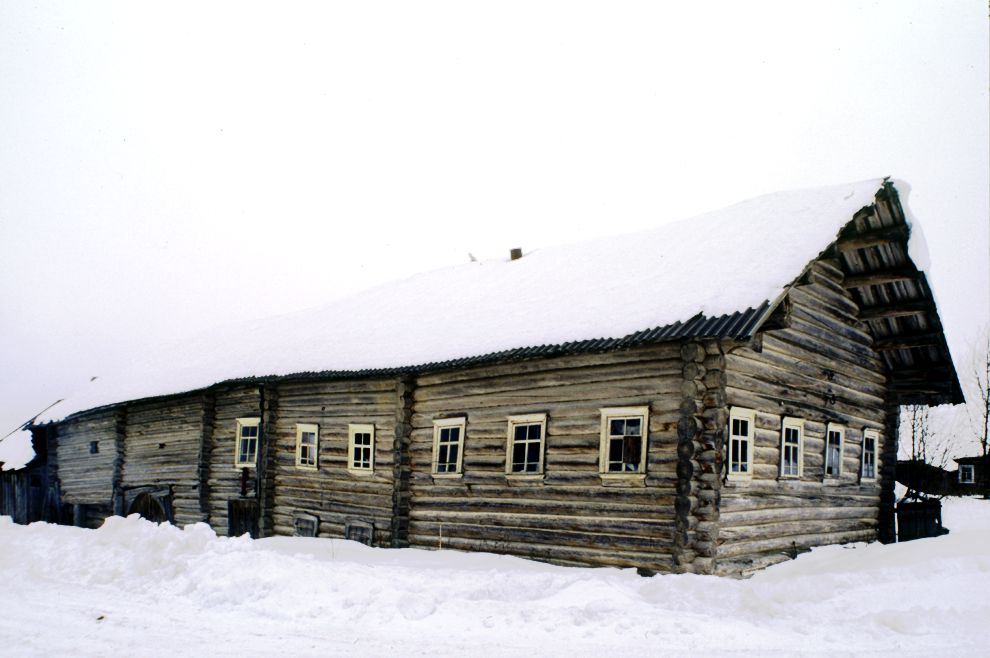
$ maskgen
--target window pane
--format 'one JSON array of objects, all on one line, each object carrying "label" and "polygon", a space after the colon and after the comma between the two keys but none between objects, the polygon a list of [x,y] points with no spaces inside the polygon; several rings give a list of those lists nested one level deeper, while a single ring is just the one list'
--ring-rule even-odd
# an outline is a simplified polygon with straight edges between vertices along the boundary
[{"label": "window pane", "polygon": [[621,463],[623,454],[621,449],[623,448],[621,439],[613,439],[609,441],[609,448],[608,461],[611,463]]},{"label": "window pane", "polygon": [[620,436],[624,434],[625,423],[624,419],[611,419],[610,424],[609,434],[612,436]]},{"label": "window pane", "polygon": [[539,442],[532,442],[527,444],[526,461],[534,467],[529,470],[535,470],[539,460],[540,446]]},{"label": "window pane", "polygon": [[514,440],[523,440],[527,438],[527,425],[514,425]]},{"label": "window pane", "polygon": [[630,471],[638,471],[641,457],[641,449],[642,441],[640,437],[636,436],[625,437],[624,444],[624,458],[625,470]]},{"label": "window pane", "polygon": [[638,418],[626,419],[625,436],[637,436],[641,435],[641,431],[642,419]]},{"label": "window pane", "polygon": [[539,440],[541,437],[541,425],[538,424],[528,425],[528,439],[533,440]]},{"label": "window pane", "polygon": [[830,475],[837,475],[838,473],[839,453],[837,445],[830,445],[828,449],[826,464],[826,472]]}]

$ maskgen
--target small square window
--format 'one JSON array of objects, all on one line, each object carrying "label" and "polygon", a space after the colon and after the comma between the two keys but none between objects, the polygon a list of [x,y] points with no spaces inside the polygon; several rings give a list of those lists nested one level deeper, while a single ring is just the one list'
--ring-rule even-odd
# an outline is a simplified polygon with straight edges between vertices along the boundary
[{"label": "small square window", "polygon": [[433,475],[448,476],[460,476],[462,472],[463,446],[466,424],[466,417],[434,420],[434,439],[432,469]]},{"label": "small square window", "polygon": [[605,475],[642,475],[646,473],[648,441],[648,425],[649,407],[641,407],[601,408],[600,474]]},{"label": "small square window", "polygon": [[318,425],[312,424],[305,424],[299,423],[296,428],[296,466],[303,469],[318,470],[319,437],[319,429]]},{"label": "small square window", "polygon": [[974,465],[970,464],[963,464],[959,466],[959,482],[962,484],[974,484],[975,480]]},{"label": "small square window", "polygon": [[374,472],[375,440],[375,427],[371,424],[349,424],[348,429],[348,470],[355,473],[368,474]]},{"label": "small square window", "polygon": [[257,463],[257,457],[260,423],[260,418],[241,418],[236,420],[236,437],[237,437],[234,467],[255,467]]},{"label": "small square window", "polygon": [[543,474],[544,465],[543,461],[546,420],[546,414],[529,414],[531,415],[512,416],[508,418],[508,427],[507,432],[508,438],[506,468],[506,474],[533,475]]}]

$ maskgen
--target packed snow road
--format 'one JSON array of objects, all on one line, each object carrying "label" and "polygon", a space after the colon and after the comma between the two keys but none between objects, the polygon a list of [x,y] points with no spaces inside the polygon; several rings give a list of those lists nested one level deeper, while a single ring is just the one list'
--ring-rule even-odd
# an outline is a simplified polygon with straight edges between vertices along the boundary
[{"label": "packed snow road", "polygon": [[132,518],[113,518],[97,531],[38,524],[25,527],[0,519],[0,650],[5,656],[348,655],[691,655],[789,656],[793,655],[990,656],[986,630],[990,580],[990,501],[947,500],[943,519],[953,533],[944,537],[888,546],[878,544],[824,547],[743,581],[688,575],[641,578],[632,570],[563,568],[502,556],[441,551],[373,549],[343,540],[275,538],[261,540],[217,538],[205,524],[181,530]]}]

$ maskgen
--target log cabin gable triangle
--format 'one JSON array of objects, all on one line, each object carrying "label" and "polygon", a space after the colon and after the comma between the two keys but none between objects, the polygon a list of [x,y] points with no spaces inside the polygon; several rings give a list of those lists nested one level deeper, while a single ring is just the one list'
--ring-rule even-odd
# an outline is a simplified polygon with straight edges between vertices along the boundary
[{"label": "log cabin gable triangle", "polygon": [[874,203],[860,209],[816,259],[809,262],[801,272],[768,307],[759,322],[754,325],[752,344],[759,348],[759,332],[783,328],[789,325],[791,295],[794,288],[811,283],[815,276],[815,267],[835,267],[841,271],[842,285],[856,306],[859,323],[873,336],[874,347],[885,365],[894,399],[901,405],[918,404],[932,406],[963,403],[964,398],[945,337],[933,294],[925,274],[912,260],[908,247],[912,232],[894,183],[887,178],[877,192]]}]

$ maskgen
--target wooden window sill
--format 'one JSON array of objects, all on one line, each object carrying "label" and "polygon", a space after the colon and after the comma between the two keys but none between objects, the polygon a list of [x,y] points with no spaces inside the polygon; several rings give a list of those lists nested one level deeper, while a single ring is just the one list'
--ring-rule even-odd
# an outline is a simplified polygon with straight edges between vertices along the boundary
[{"label": "wooden window sill", "polygon": [[624,486],[631,487],[645,487],[646,473],[600,473],[601,482],[603,486],[615,486],[620,487]]}]

